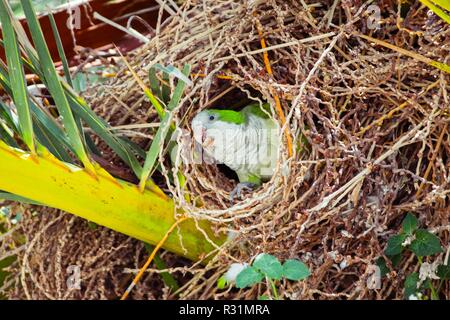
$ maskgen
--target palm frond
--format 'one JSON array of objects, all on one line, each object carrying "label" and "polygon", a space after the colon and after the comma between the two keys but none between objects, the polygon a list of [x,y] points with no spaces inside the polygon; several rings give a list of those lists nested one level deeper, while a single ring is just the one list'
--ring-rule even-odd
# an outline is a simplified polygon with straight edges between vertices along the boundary
[{"label": "palm frond", "polygon": [[8,8],[2,0],[0,3],[0,20],[2,24],[2,30],[9,74],[9,79],[12,90],[12,96],[18,112],[20,129],[23,140],[33,154],[35,153],[35,145],[33,137],[33,128],[29,104],[27,94],[25,75],[15,34],[11,19],[8,13]]},{"label": "palm frond", "polygon": [[[60,209],[152,244],[157,244],[176,220],[174,204],[149,177],[154,167],[156,157],[146,155],[145,151],[127,138],[117,136],[108,123],[96,114],[71,85],[69,77],[64,78],[59,75],[53,63],[38,20],[30,0],[21,0],[33,42],[29,40],[23,27],[14,17],[7,1],[0,0],[0,8],[4,39],[0,43],[7,51],[7,65],[0,60],[0,81],[5,99],[0,102],[0,198],[48,206]],[[224,237],[213,234],[208,222],[187,221],[180,225],[181,245],[179,236],[174,233],[163,246],[171,251],[195,260],[215,249],[214,242],[223,243]],[[136,185],[115,178],[91,159],[91,155],[98,152],[83,128],[87,128],[106,143],[134,172],[137,177],[145,177],[145,187],[139,191]],[[154,101],[159,104],[161,115],[167,116],[166,125],[161,125],[159,142],[164,143],[170,123],[170,113],[180,102],[186,85],[180,79],[167,106],[162,100],[165,94],[170,98],[170,87],[157,83],[155,74],[153,86],[160,88]],[[50,94],[56,108],[51,108],[32,92],[32,88],[26,84],[24,69],[31,70]],[[62,45],[59,51],[67,77],[69,72]],[[160,154],[155,148],[160,144],[154,139],[150,154]],[[140,166],[139,157],[146,158],[146,171]],[[186,65],[182,73],[188,77],[190,68]],[[55,38],[58,43],[59,34],[53,24]],[[80,160],[84,168],[79,167]],[[164,72],[162,77],[169,77]]]},{"label": "palm frond", "polygon": [[40,25],[33,7],[30,0],[22,0],[21,2],[30,30],[33,41],[36,47],[40,62],[41,62],[44,79],[42,79],[46,85],[54,100],[71,143],[76,154],[87,170],[94,174],[95,170],[88,155],[85,147],[84,136],[80,133],[79,126],[75,120],[67,98],[64,92],[63,88],[44,38]]}]

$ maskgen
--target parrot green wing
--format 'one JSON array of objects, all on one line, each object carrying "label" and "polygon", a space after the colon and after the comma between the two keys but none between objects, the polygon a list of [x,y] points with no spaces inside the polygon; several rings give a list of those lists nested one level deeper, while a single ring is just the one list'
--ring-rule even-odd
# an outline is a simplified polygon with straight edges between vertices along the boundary
[{"label": "parrot green wing", "polygon": [[[264,103],[261,107],[259,103],[254,103],[256,104],[251,104],[242,109],[241,112],[242,114],[247,115],[249,114],[257,116],[264,119],[268,119],[271,118],[267,115],[271,113],[270,106],[268,103]],[[297,140],[297,151],[299,152],[302,150],[308,151],[309,149],[309,145],[308,141],[304,135],[302,133],[301,138]]]}]

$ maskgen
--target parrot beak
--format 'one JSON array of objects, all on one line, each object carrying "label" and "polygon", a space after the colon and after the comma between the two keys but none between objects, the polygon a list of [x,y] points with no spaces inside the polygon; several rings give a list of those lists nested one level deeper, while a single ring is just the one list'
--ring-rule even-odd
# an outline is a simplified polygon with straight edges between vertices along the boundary
[{"label": "parrot beak", "polygon": [[214,144],[214,140],[212,137],[208,137],[207,134],[207,129],[200,125],[201,126],[196,126],[194,129],[194,138],[200,145],[206,149],[207,149],[212,146],[213,142]]},{"label": "parrot beak", "polygon": [[202,127],[201,130],[201,142],[204,143],[207,137],[206,129]]},{"label": "parrot beak", "polygon": [[214,144],[214,138],[210,137],[206,137],[206,134],[205,137],[203,141],[202,142],[203,147],[207,150],[211,150],[209,149],[213,148]]},{"label": "parrot beak", "polygon": [[192,122],[192,128],[194,136],[195,141],[197,141],[203,148],[207,148],[211,147],[214,143],[214,138],[212,137],[208,137],[207,127],[202,119],[204,119],[205,115],[201,113],[195,117],[194,118]]},{"label": "parrot beak", "polygon": [[206,129],[202,127],[201,130],[201,144],[204,148],[209,149],[212,145],[214,143],[214,139],[212,137],[208,137],[207,135],[207,131]]},{"label": "parrot beak", "polygon": [[206,138],[206,129],[200,124],[196,124],[194,125],[193,126],[193,132],[195,141],[199,142],[200,144],[204,144],[203,143]]}]

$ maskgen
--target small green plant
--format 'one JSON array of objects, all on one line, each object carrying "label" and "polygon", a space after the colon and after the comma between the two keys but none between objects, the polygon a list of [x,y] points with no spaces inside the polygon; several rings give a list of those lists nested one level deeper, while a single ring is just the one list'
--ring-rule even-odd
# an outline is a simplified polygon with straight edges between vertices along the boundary
[{"label": "small green plant", "polygon": [[[277,258],[270,254],[262,253],[256,257],[251,267],[246,264],[233,264],[227,273],[218,280],[218,288],[223,288],[228,284],[235,281],[236,288],[242,288],[251,287],[262,282],[265,278],[267,286],[271,288],[274,299],[280,299],[276,285],[276,281],[280,281],[284,278],[288,280],[297,281],[306,279],[310,274],[309,268],[302,262],[296,259],[288,259],[282,264]],[[260,300],[268,300],[269,298],[266,294],[259,297]]]},{"label": "small green plant", "polygon": [[[444,281],[450,278],[450,266],[445,264],[438,265],[435,271],[430,264],[424,264],[423,257],[428,257],[443,252],[443,248],[441,247],[440,240],[437,236],[425,229],[418,228],[418,219],[412,214],[408,212],[402,223],[402,229],[400,233],[391,237],[388,241],[384,254],[390,259],[391,263],[394,268],[398,266],[402,259],[402,254],[407,250],[411,251],[417,258],[421,272],[414,272],[406,276],[404,284],[404,295],[406,299],[426,299],[429,297],[422,293],[429,289],[431,293],[431,299],[435,300],[439,298],[439,292]],[[386,262],[383,258],[378,258],[377,263],[381,272],[381,276],[386,275],[389,271]],[[432,280],[440,280],[437,289],[434,285]],[[426,269],[430,267],[428,271]]]}]

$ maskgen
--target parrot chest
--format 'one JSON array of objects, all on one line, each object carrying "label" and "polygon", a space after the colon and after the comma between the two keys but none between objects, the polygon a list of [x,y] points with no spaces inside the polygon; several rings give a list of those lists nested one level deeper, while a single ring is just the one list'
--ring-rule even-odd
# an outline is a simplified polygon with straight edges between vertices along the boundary
[{"label": "parrot chest", "polygon": [[268,180],[273,174],[278,158],[278,149],[279,137],[278,128],[272,120],[255,117],[250,117],[246,125],[231,127],[209,134],[205,148],[208,153],[217,161],[226,165],[235,171],[241,176],[254,175]]}]

